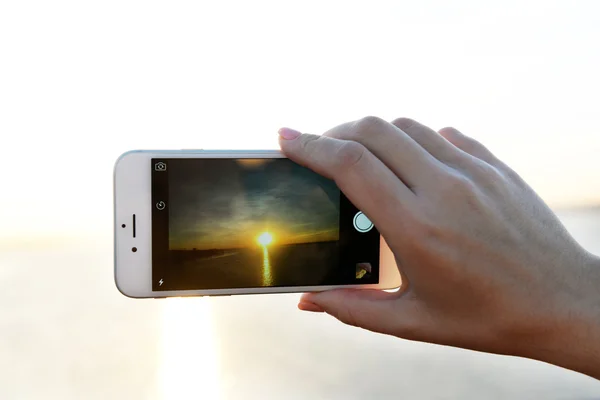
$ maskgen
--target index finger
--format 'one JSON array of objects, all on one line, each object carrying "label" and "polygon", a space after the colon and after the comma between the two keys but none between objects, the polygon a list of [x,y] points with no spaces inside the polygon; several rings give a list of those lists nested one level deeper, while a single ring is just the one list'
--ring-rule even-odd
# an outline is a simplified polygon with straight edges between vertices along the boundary
[{"label": "index finger", "polygon": [[358,142],[337,139],[330,137],[305,134],[283,128],[280,132],[280,145],[284,153],[291,159],[299,164],[335,181],[338,186],[353,204],[366,214],[384,236],[395,233],[399,228],[397,221],[405,220],[401,217],[411,209],[416,201],[416,196],[397,176],[365,147]]}]

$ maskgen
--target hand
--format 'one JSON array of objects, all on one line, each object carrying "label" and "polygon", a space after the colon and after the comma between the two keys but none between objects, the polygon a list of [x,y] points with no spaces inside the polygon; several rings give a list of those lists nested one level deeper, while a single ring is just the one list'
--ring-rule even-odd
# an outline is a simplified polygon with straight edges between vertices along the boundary
[{"label": "hand", "polygon": [[399,119],[391,123],[371,116],[357,121],[341,125],[320,136],[305,134],[286,128],[280,130],[280,146],[289,158],[335,181],[348,198],[374,222],[394,253],[404,283],[398,292],[347,289],[304,294],[299,303],[299,309],[328,313],[347,324],[403,338],[497,353],[536,358],[600,377],[600,262],[576,243],[554,214],[522,179],[481,144],[452,128],[446,128],[436,132],[410,119]]}]

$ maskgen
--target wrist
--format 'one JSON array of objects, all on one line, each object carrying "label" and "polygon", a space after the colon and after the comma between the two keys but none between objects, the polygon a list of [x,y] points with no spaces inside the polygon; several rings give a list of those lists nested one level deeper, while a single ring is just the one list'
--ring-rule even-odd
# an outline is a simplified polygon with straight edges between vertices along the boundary
[{"label": "wrist", "polygon": [[531,341],[522,350],[523,356],[546,362],[583,373],[600,380],[600,258],[585,252],[579,262],[569,269],[568,283],[557,295],[555,300],[549,303],[554,305],[549,308],[541,328],[538,334],[539,338]]}]

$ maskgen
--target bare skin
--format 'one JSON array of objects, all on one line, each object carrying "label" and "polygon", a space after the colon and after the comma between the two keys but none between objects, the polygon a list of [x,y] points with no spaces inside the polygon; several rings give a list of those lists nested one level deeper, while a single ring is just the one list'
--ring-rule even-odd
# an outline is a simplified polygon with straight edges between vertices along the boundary
[{"label": "bare skin", "polygon": [[583,249],[569,234],[553,212],[519,176],[482,145],[451,127],[437,132],[412,120],[401,118],[390,123],[375,117],[368,117],[332,129],[321,136],[305,134],[286,128],[280,129],[280,146],[289,158],[335,181],[348,198],[373,221],[394,252],[403,281],[401,289],[394,293],[372,290],[340,290],[303,294],[299,304],[301,310],[327,313],[347,324],[402,338],[540,360],[581,372],[600,380],[600,259]]}]

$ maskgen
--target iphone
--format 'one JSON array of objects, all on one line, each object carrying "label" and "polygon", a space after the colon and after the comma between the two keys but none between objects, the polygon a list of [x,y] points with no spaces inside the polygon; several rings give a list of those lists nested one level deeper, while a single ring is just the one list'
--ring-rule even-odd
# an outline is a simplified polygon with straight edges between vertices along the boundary
[{"label": "iphone", "polygon": [[114,233],[115,281],[119,290],[126,296],[144,298],[321,291],[337,288],[360,288],[393,289],[400,286],[400,276],[392,253],[367,215],[353,205],[332,181],[288,159],[279,151],[227,151],[182,150],[178,151],[131,151],[120,156],[114,167]]}]

